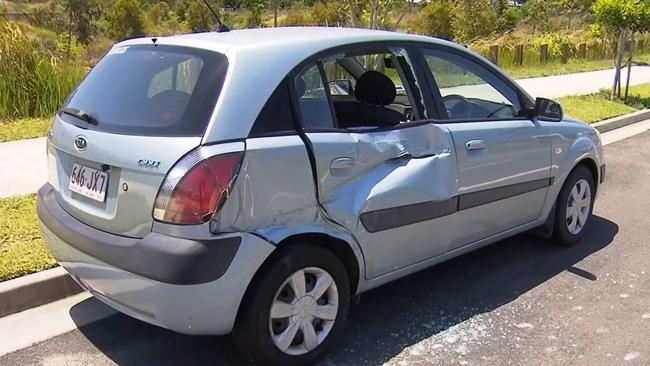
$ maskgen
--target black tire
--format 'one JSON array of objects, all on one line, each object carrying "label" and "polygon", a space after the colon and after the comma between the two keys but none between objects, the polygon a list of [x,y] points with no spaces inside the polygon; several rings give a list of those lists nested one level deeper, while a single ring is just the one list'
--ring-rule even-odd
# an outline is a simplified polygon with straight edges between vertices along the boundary
[{"label": "black tire", "polygon": [[[344,326],[350,308],[351,294],[348,274],[345,268],[338,258],[328,250],[318,247],[300,243],[295,243],[285,248],[281,248],[270,261],[266,263],[254,280],[242,303],[235,326],[232,333],[233,339],[242,354],[247,356],[257,363],[272,365],[301,365],[312,364],[322,356]],[[307,353],[300,355],[289,355],[278,348],[272,339],[269,320],[271,305],[276,298],[281,287],[290,276],[299,270],[311,267],[322,269],[328,273],[334,281],[338,294],[338,309],[336,317],[325,339],[314,349]],[[287,324],[292,320],[287,319]]]},{"label": "black tire", "polygon": [[[559,245],[564,246],[572,246],[581,242],[583,238],[584,233],[590,222],[593,209],[595,194],[595,190],[594,179],[590,171],[585,166],[577,166],[570,174],[560,192],[556,204],[556,210],[554,228],[554,242]],[[577,183],[582,180],[588,183],[590,191],[590,202],[586,222],[578,233],[572,233],[569,228],[567,217],[567,206],[569,202],[572,190]]]}]

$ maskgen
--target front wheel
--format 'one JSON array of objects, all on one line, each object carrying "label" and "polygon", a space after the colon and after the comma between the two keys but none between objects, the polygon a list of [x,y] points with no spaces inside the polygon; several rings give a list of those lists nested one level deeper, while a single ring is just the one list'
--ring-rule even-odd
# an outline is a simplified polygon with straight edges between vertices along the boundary
[{"label": "front wheel", "polygon": [[595,193],[594,180],[589,170],[585,167],[579,166],[568,177],[559,195],[556,206],[555,239],[558,244],[568,246],[577,244],[582,240],[585,228],[588,224],[590,220],[593,208]]},{"label": "front wheel", "polygon": [[284,250],[283,254],[267,265],[257,278],[246,298],[233,333],[234,340],[242,353],[250,356],[256,361],[267,364],[288,365],[311,364],[322,356],[335,336],[342,328],[348,313],[351,298],[350,287],[347,271],[335,255],[328,251],[318,247],[294,245]]}]

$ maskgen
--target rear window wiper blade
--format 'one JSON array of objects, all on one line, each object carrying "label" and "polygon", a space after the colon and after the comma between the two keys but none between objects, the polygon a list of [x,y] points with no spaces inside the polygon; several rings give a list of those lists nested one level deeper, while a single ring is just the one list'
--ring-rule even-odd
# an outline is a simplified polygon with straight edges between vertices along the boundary
[{"label": "rear window wiper blade", "polygon": [[91,115],[91,114],[75,108],[65,107],[58,111],[63,114],[69,115],[81,120],[90,124],[97,125],[98,123],[98,119]]}]

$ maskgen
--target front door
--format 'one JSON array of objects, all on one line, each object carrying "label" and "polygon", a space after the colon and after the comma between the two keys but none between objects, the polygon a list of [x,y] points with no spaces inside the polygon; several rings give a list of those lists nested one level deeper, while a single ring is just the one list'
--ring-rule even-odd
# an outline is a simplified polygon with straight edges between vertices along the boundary
[{"label": "front door", "polygon": [[453,249],[538,220],[549,186],[553,183],[551,177],[551,143],[546,128],[526,116],[519,92],[494,70],[461,54],[425,48],[423,55],[434,81],[437,95],[442,103],[444,112],[442,124],[450,131],[453,138],[457,157],[459,184],[458,188],[459,200],[458,223],[463,227],[450,245]]}]

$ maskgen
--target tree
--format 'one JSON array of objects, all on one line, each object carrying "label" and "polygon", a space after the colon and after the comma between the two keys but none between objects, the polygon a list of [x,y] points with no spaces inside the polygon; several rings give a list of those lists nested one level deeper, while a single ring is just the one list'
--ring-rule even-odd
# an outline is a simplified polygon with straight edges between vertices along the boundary
[{"label": "tree", "polygon": [[520,7],[511,6],[506,8],[501,14],[497,16],[495,27],[496,33],[504,33],[511,30],[515,28],[522,17]]},{"label": "tree", "polygon": [[571,30],[572,24],[572,18],[576,17],[579,18],[591,12],[591,10],[594,4],[594,0],[560,0],[560,4],[566,11],[569,20],[568,25],[568,29]]},{"label": "tree", "polygon": [[453,4],[452,0],[434,0],[429,3],[420,10],[416,15],[411,17],[405,24],[406,29],[415,33],[434,36],[449,39],[453,39],[454,36],[452,24],[453,14]]},{"label": "tree", "polygon": [[[617,50],[615,62],[615,73],[611,96],[612,99],[621,96],[621,72],[625,50],[629,37],[633,39],[636,33],[640,33],[647,32],[650,27],[650,6],[647,1],[639,0],[596,0],[593,9],[598,23],[618,39]],[[628,63],[631,66],[633,54],[633,49],[630,49]],[[628,67],[628,86],[631,68],[631,67]]]},{"label": "tree", "polygon": [[247,27],[251,28],[252,27],[259,27],[262,23],[262,13],[266,7],[266,0],[246,0],[246,8],[251,12],[247,21]]},{"label": "tree", "polygon": [[508,1],[506,0],[495,0],[494,2],[495,12],[497,17],[501,17],[505,12],[508,8]]},{"label": "tree", "polygon": [[216,28],[216,21],[213,16],[206,7],[205,4],[195,1],[190,4],[187,10],[186,15],[186,20],[187,26],[191,32],[205,32],[217,29]]},{"label": "tree", "polygon": [[558,11],[560,5],[557,0],[530,0],[525,2],[523,9],[525,17],[525,22],[533,27],[534,32],[540,31],[545,32],[552,30],[557,23],[552,20]]},{"label": "tree", "polygon": [[496,15],[490,0],[457,0],[454,9],[454,16],[452,21],[455,37],[462,41],[469,41],[478,37],[487,36],[494,32],[495,28]]},{"label": "tree", "polygon": [[389,20],[389,15],[393,12],[398,12],[399,14],[396,18],[395,22],[390,28],[396,28],[400,24],[406,13],[413,8],[416,0],[346,0],[347,12],[352,26],[356,28],[383,29],[389,28],[388,24]]},{"label": "tree", "polygon": [[109,16],[109,26],[111,35],[118,39],[126,37],[144,35],[145,31],[145,19],[138,0],[116,0]]},{"label": "tree", "polygon": [[170,19],[170,12],[171,10],[167,2],[162,1],[155,3],[151,4],[148,9],[148,13],[151,21],[157,24],[165,22]]},{"label": "tree", "polygon": [[68,17],[67,59],[70,58],[72,35],[76,36],[76,42],[81,44],[88,45],[96,29],[94,22],[100,15],[100,6],[97,1],[89,0],[61,0],[61,4]]}]

